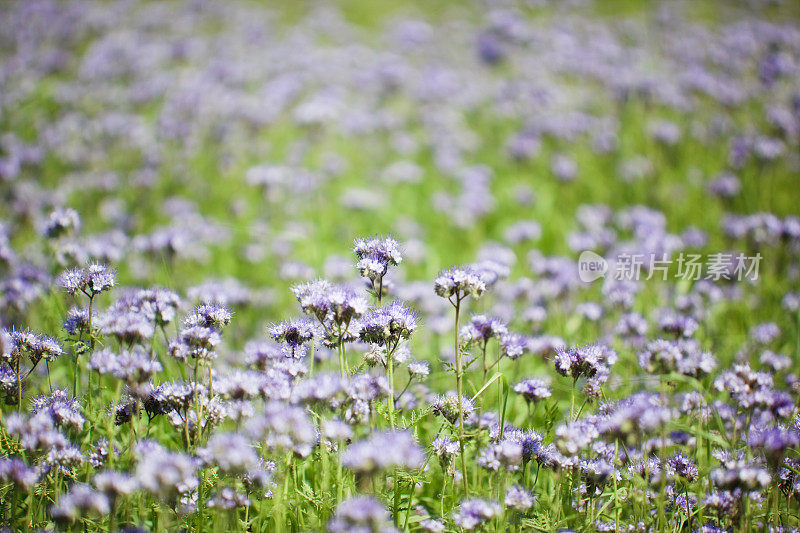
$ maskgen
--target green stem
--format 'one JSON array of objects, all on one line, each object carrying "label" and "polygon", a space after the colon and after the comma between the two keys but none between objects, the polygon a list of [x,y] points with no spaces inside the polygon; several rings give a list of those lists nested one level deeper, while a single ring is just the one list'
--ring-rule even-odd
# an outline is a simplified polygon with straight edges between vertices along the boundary
[{"label": "green stem", "polygon": [[20,367],[20,362],[21,356],[18,355],[16,362],[16,372],[17,394],[17,409],[18,413],[21,413],[22,405],[22,395]]},{"label": "green stem", "polygon": [[464,424],[462,395],[463,393],[463,376],[462,359],[459,347],[459,319],[461,298],[456,294],[455,311],[455,323],[454,342],[456,366],[458,413],[459,431],[458,436],[460,451],[462,474],[462,482],[465,497],[469,498],[468,476],[466,466],[465,447]]},{"label": "green stem", "polygon": [[386,348],[387,352],[387,377],[389,388],[389,394],[387,398],[387,406],[389,413],[389,417],[391,429],[395,429],[395,421],[394,412],[395,408],[394,397],[393,362],[393,350],[389,350],[388,344]]}]

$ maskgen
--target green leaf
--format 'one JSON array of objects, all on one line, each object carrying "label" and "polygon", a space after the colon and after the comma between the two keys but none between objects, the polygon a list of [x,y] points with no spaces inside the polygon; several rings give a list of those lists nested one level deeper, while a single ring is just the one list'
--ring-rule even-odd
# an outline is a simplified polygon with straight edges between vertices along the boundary
[{"label": "green leaf", "polygon": [[473,403],[492,383],[503,377],[501,373],[495,373],[492,378],[485,383],[481,389],[477,391],[477,392],[472,398]]}]

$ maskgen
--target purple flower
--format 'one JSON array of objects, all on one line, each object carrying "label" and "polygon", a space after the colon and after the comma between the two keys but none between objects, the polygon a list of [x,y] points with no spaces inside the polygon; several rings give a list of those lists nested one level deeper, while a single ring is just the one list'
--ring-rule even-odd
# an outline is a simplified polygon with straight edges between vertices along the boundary
[{"label": "purple flower", "polygon": [[498,338],[507,334],[508,330],[506,324],[498,318],[481,315],[473,315],[469,323],[463,327],[460,333],[460,337],[466,340],[466,342],[477,342],[481,348],[485,348],[486,343],[493,338]]},{"label": "purple flower", "polygon": [[192,492],[197,489],[199,482],[195,474],[198,467],[198,461],[190,456],[180,453],[167,451],[157,444],[151,442],[146,446],[141,441],[136,449],[138,460],[135,472],[135,476],[141,487],[168,502],[174,503],[180,495]]},{"label": "purple flower", "polygon": [[430,371],[430,364],[426,361],[421,361],[411,360],[406,365],[410,376],[413,378],[418,378],[423,379],[429,375]]},{"label": "purple flower", "polygon": [[572,377],[574,381],[583,376],[588,380],[583,392],[588,397],[592,398],[600,396],[600,388],[608,379],[610,372],[610,368],[617,360],[617,353],[606,345],[594,344],[582,347],[576,347],[569,349],[557,348],[554,360],[557,372],[566,377]]},{"label": "purple flower", "polygon": [[471,267],[460,267],[456,266],[441,272],[434,281],[434,288],[437,295],[444,298],[450,298],[454,297],[459,300],[469,296],[476,298],[480,297],[486,289],[486,284],[482,277]]},{"label": "purple flower", "polygon": [[458,509],[453,515],[453,520],[457,526],[467,531],[472,531],[478,528],[501,513],[501,509],[496,503],[476,498],[463,501]]},{"label": "purple flower", "polygon": [[23,492],[27,492],[31,490],[39,480],[41,473],[39,468],[35,467],[30,467],[21,460],[16,458],[0,458],[0,481],[13,483]]},{"label": "purple flower", "polygon": [[78,214],[74,209],[68,208],[56,208],[49,214],[48,219],[43,229],[43,236],[53,239],[69,233],[77,233],[80,228],[80,218]]},{"label": "purple flower", "polygon": [[313,322],[309,319],[294,319],[271,325],[268,329],[269,333],[275,341],[286,343],[293,351],[309,342],[316,334],[316,328]]},{"label": "purple flower", "polygon": [[680,453],[679,453],[669,458],[666,462],[666,469],[667,475],[671,478],[680,478],[688,482],[694,482],[698,476],[698,467],[692,460]]},{"label": "purple flower", "polygon": [[51,508],[51,515],[56,523],[62,526],[74,523],[78,519],[92,515],[104,516],[110,512],[110,505],[107,497],[101,493],[84,484],[76,484],[71,487],[68,493],[64,494],[58,501],[56,505]]},{"label": "purple flower", "polygon": [[376,237],[368,239],[356,239],[354,245],[354,251],[358,260],[357,266],[362,276],[368,279],[374,283],[384,277],[388,271],[389,266],[394,265],[398,265],[402,260],[398,242],[390,237],[383,238]]},{"label": "purple flower", "polygon": [[199,305],[185,320],[183,325],[188,328],[198,326],[208,328],[212,328],[220,331],[231,322],[232,314],[228,308],[222,305],[209,303]]},{"label": "purple flower", "polygon": [[332,533],[350,533],[356,531],[372,532],[387,531],[390,526],[390,516],[384,506],[374,498],[366,496],[356,496],[341,502],[337,507],[334,517],[328,524],[328,531]]},{"label": "purple flower", "polygon": [[278,451],[292,451],[299,457],[306,457],[310,454],[317,439],[317,430],[308,417],[305,410],[301,407],[287,406],[284,402],[270,401],[265,406],[263,411],[247,423],[246,430],[248,436],[255,440],[261,440],[268,449]]},{"label": "purple flower", "polygon": [[393,301],[391,304],[375,309],[369,313],[360,321],[359,336],[364,342],[390,347],[392,350],[400,341],[409,339],[418,326],[416,313],[397,301]]},{"label": "purple flower", "polygon": [[241,475],[257,467],[259,458],[251,444],[244,436],[233,433],[217,433],[211,437],[205,447],[198,449],[197,455],[205,464],[217,466],[222,472],[233,475]]},{"label": "purple flower", "polygon": [[506,491],[504,503],[506,507],[522,513],[526,512],[533,506],[534,500],[533,494],[529,491],[518,485],[513,485]]},{"label": "purple flower", "polygon": [[768,486],[771,481],[771,477],[766,468],[757,464],[749,463],[743,460],[730,460],[724,462],[722,466],[711,471],[709,478],[712,483],[719,489],[724,490],[730,490],[739,489],[745,491],[753,491],[762,489]]},{"label": "purple flower", "polygon": [[[456,424],[459,419],[459,403],[457,393],[453,391],[449,391],[444,395],[437,396],[432,403],[433,412],[437,415],[442,416],[452,424]],[[470,399],[462,395],[461,400],[461,408],[463,415],[465,421],[471,417],[474,412],[474,404]]]},{"label": "purple flower", "polygon": [[115,287],[116,271],[110,269],[107,266],[99,264],[90,264],[86,267],[67,270],[60,275],[56,281],[62,287],[70,294],[74,294],[79,291],[91,297]]},{"label": "purple flower", "polygon": [[796,448],[800,442],[800,436],[795,428],[786,428],[779,426],[762,429],[752,429],[749,435],[748,445],[756,451],[760,452],[765,456],[767,463],[774,471],[781,463],[786,453],[790,449]]},{"label": "purple flower", "polygon": [[169,343],[169,354],[180,360],[185,360],[189,357],[194,359],[207,360],[214,359],[216,355],[215,347],[221,342],[221,334],[214,328],[197,325],[183,328],[180,332],[178,338]]},{"label": "purple flower", "polygon": [[56,389],[48,396],[43,396],[35,398],[32,403],[32,411],[34,415],[44,414],[50,417],[54,425],[60,428],[69,429],[76,431],[82,429],[85,420],[81,414],[81,409],[80,402],[65,390]]},{"label": "purple flower", "polygon": [[549,386],[544,380],[537,378],[530,378],[522,381],[515,385],[513,389],[516,393],[522,395],[526,402],[534,404],[551,396],[551,391]]},{"label": "purple flower", "polygon": [[345,450],[342,456],[342,464],[349,469],[360,475],[369,475],[379,472],[399,468],[415,469],[421,467],[424,461],[424,454],[422,450],[413,440],[411,433],[406,431],[387,431],[374,433],[366,439],[352,444]]},{"label": "purple flower", "polygon": [[106,471],[95,474],[92,481],[96,489],[107,496],[111,501],[116,500],[119,496],[128,495],[138,490],[139,486],[138,481],[131,475],[124,473],[112,471]]},{"label": "purple flower", "polygon": [[658,339],[647,344],[644,351],[639,354],[639,363],[643,370],[653,373],[667,373],[674,372],[698,378],[710,374],[716,366],[716,361],[711,353],[702,351],[696,341],[689,339],[666,340]]},{"label": "purple flower", "polygon": [[479,452],[477,460],[478,465],[487,470],[493,471],[497,471],[501,469],[511,472],[518,471],[522,464],[523,448],[522,444],[515,440],[505,439],[497,443],[490,444]]}]

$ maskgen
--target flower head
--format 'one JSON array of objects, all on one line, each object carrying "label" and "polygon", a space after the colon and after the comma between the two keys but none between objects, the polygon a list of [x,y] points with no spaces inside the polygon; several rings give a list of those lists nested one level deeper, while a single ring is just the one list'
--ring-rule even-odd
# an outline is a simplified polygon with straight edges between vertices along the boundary
[{"label": "flower head", "polygon": [[449,298],[454,297],[459,300],[469,296],[476,298],[480,297],[486,289],[486,284],[479,273],[470,267],[461,267],[455,266],[440,273],[434,280],[434,289],[437,295],[444,298]]}]

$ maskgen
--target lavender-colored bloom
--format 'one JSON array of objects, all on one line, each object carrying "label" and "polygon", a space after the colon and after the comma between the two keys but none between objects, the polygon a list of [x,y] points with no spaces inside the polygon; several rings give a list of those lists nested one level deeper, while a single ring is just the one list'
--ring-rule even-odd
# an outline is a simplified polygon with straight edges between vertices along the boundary
[{"label": "lavender-colored bloom", "polygon": [[800,444],[800,436],[796,428],[786,428],[777,426],[769,428],[751,430],[748,441],[749,446],[755,450],[763,454],[766,459],[768,466],[774,470],[778,468],[782,461],[788,450],[795,448]]},{"label": "lavender-colored bloom", "polygon": [[181,453],[169,452],[152,442],[145,446],[141,442],[137,448],[138,461],[136,467],[135,476],[141,487],[168,502],[174,502],[182,494],[190,493],[198,487],[199,482],[195,474],[198,467],[198,461],[190,456]]},{"label": "lavender-colored bloom", "polygon": [[406,365],[410,376],[413,378],[423,379],[429,375],[430,371],[430,365],[427,361],[423,361],[411,360]]},{"label": "lavender-colored bloom", "polygon": [[735,175],[726,173],[718,176],[708,184],[708,192],[721,198],[731,198],[739,194],[741,187],[741,182]]},{"label": "lavender-colored bloom", "polygon": [[274,361],[286,357],[281,346],[270,341],[265,341],[257,340],[255,341],[249,341],[244,347],[244,363],[255,370],[265,370],[272,365]]},{"label": "lavender-colored bloom", "polygon": [[151,359],[149,353],[139,346],[135,346],[131,351],[124,350],[116,354],[107,349],[100,350],[93,353],[88,365],[90,369],[96,370],[100,374],[112,374],[126,383],[132,391],[143,394],[149,391],[149,382],[153,376],[162,370],[161,364],[157,361]]},{"label": "lavender-colored bloom", "polygon": [[324,437],[332,441],[344,441],[350,439],[353,435],[353,430],[349,424],[337,419],[327,420],[322,424],[321,432]]},{"label": "lavender-colored bloom", "polygon": [[528,351],[529,343],[529,339],[522,335],[514,333],[509,333],[501,337],[500,342],[501,355],[513,360],[517,359]]},{"label": "lavender-colored bloom", "polygon": [[737,364],[720,374],[714,381],[714,387],[720,391],[726,391],[742,408],[761,407],[770,408],[779,406],[784,403],[780,392],[773,390],[773,379],[771,374],[752,370],[748,364]]},{"label": "lavender-colored bloom", "polygon": [[467,531],[472,531],[477,529],[481,526],[501,513],[500,506],[493,502],[482,500],[477,498],[473,498],[468,500],[463,501],[458,509],[453,515],[453,520],[457,526]]},{"label": "lavender-colored bloom", "polygon": [[[453,391],[449,391],[444,395],[437,396],[432,403],[433,412],[437,415],[442,416],[452,424],[456,424],[459,419],[459,402],[457,393]],[[461,400],[461,410],[463,414],[463,419],[466,420],[470,418],[474,412],[474,404],[470,399],[462,395]]]},{"label": "lavender-colored bloom", "polygon": [[74,294],[79,291],[91,297],[108,290],[114,287],[116,283],[116,272],[105,265],[97,264],[90,264],[84,268],[77,268],[68,270],[61,274],[56,281],[62,287],[70,294]]},{"label": "lavender-colored bloom", "polygon": [[639,354],[639,365],[648,372],[665,373],[675,372],[696,377],[701,377],[712,372],[716,365],[716,361],[712,354],[702,351],[696,341],[680,339],[676,340],[668,340],[658,339],[647,344],[644,351]]},{"label": "lavender-colored bloom", "polygon": [[8,434],[19,439],[19,443],[26,451],[48,451],[54,448],[62,448],[68,445],[66,437],[56,429],[55,423],[49,413],[42,412],[27,418],[18,414],[9,415],[6,421],[6,430]]},{"label": "lavender-colored bloom", "polygon": [[74,209],[68,208],[57,208],[50,213],[47,221],[43,230],[43,235],[48,238],[56,238],[69,233],[77,233],[80,228],[80,218],[78,214]]},{"label": "lavender-colored bloom", "polygon": [[0,480],[7,483],[12,483],[23,492],[27,492],[31,490],[39,480],[41,473],[39,468],[35,467],[30,467],[21,460],[16,458],[0,458]]},{"label": "lavender-colored bloom", "polygon": [[774,352],[770,350],[765,350],[758,359],[760,363],[768,367],[775,372],[779,372],[791,368],[792,364],[791,358]]},{"label": "lavender-colored bloom", "polygon": [[274,340],[280,342],[284,342],[293,350],[309,342],[316,334],[316,328],[313,323],[308,319],[296,319],[278,323],[271,326],[267,329]]},{"label": "lavender-colored bloom", "polygon": [[104,516],[110,512],[110,507],[108,499],[105,495],[92,489],[90,486],[82,484],[72,485],[69,492],[61,497],[55,506],[51,507],[51,515],[56,523],[62,526],[68,525],[85,516],[94,515]]},{"label": "lavender-colored bloom", "polygon": [[590,377],[594,375],[600,367],[609,364],[613,364],[616,360],[616,354],[608,348],[600,345],[590,345],[583,347],[577,347],[569,349],[557,349],[554,360],[557,372],[563,376],[576,378],[583,377]]},{"label": "lavender-colored bloom", "polygon": [[198,326],[220,330],[231,323],[232,314],[228,308],[222,305],[211,303],[199,305],[185,320],[183,325],[188,328]]},{"label": "lavender-colored bloom", "polygon": [[515,385],[513,389],[516,393],[522,395],[526,402],[534,404],[551,396],[551,391],[548,383],[541,379],[537,378],[530,378],[522,381]]},{"label": "lavender-colored bloom", "polygon": [[421,467],[424,461],[424,454],[422,450],[413,440],[411,433],[404,431],[375,432],[367,439],[351,444],[342,455],[342,464],[349,469],[361,475],[370,475],[382,471],[398,468],[415,469]]},{"label": "lavender-colored bloom", "polygon": [[660,428],[674,417],[672,410],[667,406],[662,404],[661,399],[658,395],[645,393],[637,393],[614,404],[606,404],[601,406],[600,413],[595,422],[595,426],[600,435],[606,438],[620,439],[628,445],[636,443],[641,436]]},{"label": "lavender-colored bloom", "polygon": [[382,238],[375,237],[370,239],[356,239],[354,245],[354,251],[358,259],[357,267],[363,277],[367,278],[374,283],[384,277],[388,271],[389,266],[394,265],[398,265],[402,260],[398,242],[390,237]]},{"label": "lavender-colored bloom", "polygon": [[325,342],[330,346],[337,346],[341,343],[353,341],[355,337],[349,330],[350,325],[367,311],[368,305],[366,299],[347,287],[334,285],[325,280],[317,280],[292,287],[292,291],[297,298],[304,313],[315,316],[326,332]]},{"label": "lavender-colored bloom", "polygon": [[292,403],[303,403],[311,405],[320,404],[327,404],[330,408],[337,409],[345,400],[347,384],[339,373],[327,372],[323,372],[297,382],[292,391]]},{"label": "lavender-colored bloom", "polygon": [[673,314],[667,314],[660,319],[660,328],[663,332],[673,334],[677,336],[686,338],[691,337],[698,328],[698,324],[693,318],[681,315]]},{"label": "lavender-colored bloom", "polygon": [[328,531],[332,533],[371,532],[385,532],[391,531],[389,514],[383,505],[374,498],[366,496],[356,496],[342,502],[338,505],[334,517],[328,524]]},{"label": "lavender-colored bloom", "polygon": [[317,430],[308,418],[305,409],[298,407],[287,406],[284,402],[270,401],[265,405],[263,413],[258,415],[248,422],[246,429],[247,435],[255,440],[262,440],[267,448],[271,450],[281,451],[290,450],[300,457],[306,457],[311,453],[312,447],[317,439]]},{"label": "lavender-colored bloom", "polygon": [[214,328],[197,325],[183,328],[180,332],[179,337],[169,343],[169,354],[180,360],[185,360],[190,357],[194,359],[209,360],[216,358],[216,353],[215,348],[221,341],[221,336],[218,330]]},{"label": "lavender-colored bloom", "polygon": [[642,316],[637,313],[628,313],[621,316],[614,330],[616,334],[632,339],[636,339],[644,337],[647,333],[648,327],[647,321]]},{"label": "lavender-colored bloom", "polygon": [[7,362],[12,363],[16,362],[22,355],[26,355],[34,365],[42,359],[52,362],[56,360],[59,356],[63,354],[63,349],[60,343],[52,337],[34,333],[30,331],[15,330],[11,332],[11,350],[3,354]]},{"label": "lavender-colored bloom", "polygon": [[437,295],[444,298],[450,298],[455,297],[457,301],[467,296],[472,296],[474,299],[480,297],[486,289],[486,284],[482,277],[470,267],[457,267],[457,266],[441,272],[434,281],[434,288]]},{"label": "lavender-colored bloom", "polygon": [[0,393],[4,402],[8,405],[15,405],[18,400],[17,373],[7,365],[0,366]]},{"label": "lavender-colored bloom", "polygon": [[248,440],[244,436],[233,433],[219,433],[212,436],[205,447],[198,449],[197,455],[205,464],[217,466],[223,472],[233,475],[240,475],[258,467],[258,456]]},{"label": "lavender-colored bloom", "polygon": [[159,409],[165,413],[174,410],[181,412],[185,412],[193,403],[195,392],[195,388],[192,383],[174,382],[166,382],[159,385],[155,390],[151,396],[152,400],[159,404]]},{"label": "lavender-colored bloom", "polygon": [[83,427],[84,419],[81,413],[81,408],[79,400],[73,397],[65,390],[56,389],[49,396],[42,396],[34,399],[32,403],[32,411],[34,415],[44,414],[50,417],[54,425],[60,428],[78,431]]},{"label": "lavender-colored bloom", "polygon": [[443,533],[445,530],[445,524],[441,521],[430,518],[426,518],[428,519],[421,520],[418,524],[421,529],[427,533]]},{"label": "lavender-colored bloom", "polygon": [[523,448],[521,443],[515,440],[505,439],[495,444],[490,444],[478,453],[477,464],[486,470],[495,471],[502,469],[512,472],[516,471],[521,467],[522,463]]},{"label": "lavender-colored bloom", "polygon": [[551,170],[554,176],[559,180],[563,182],[573,181],[577,177],[578,171],[578,165],[574,160],[562,154],[557,154],[553,156],[551,163]]},{"label": "lavender-colored bloom", "polygon": [[102,333],[116,337],[123,344],[141,343],[154,336],[156,324],[144,309],[140,306],[138,301],[134,301],[128,295],[122,295],[103,313],[98,316],[97,325]]},{"label": "lavender-colored bloom", "polygon": [[555,443],[559,451],[566,455],[575,456],[585,449],[596,439],[601,435],[597,427],[592,419],[580,419],[557,427],[555,433]]},{"label": "lavender-colored bloom", "polygon": [[62,447],[55,447],[50,449],[44,459],[44,464],[48,467],[64,475],[70,476],[74,475],[74,469],[80,466],[86,461],[86,457],[83,455],[78,447],[71,445],[67,445]]},{"label": "lavender-colored bloom", "polygon": [[504,503],[506,507],[522,513],[527,512],[533,505],[534,501],[534,497],[532,493],[519,485],[513,485],[506,491]]},{"label": "lavender-colored bloom", "polygon": [[452,459],[460,450],[460,446],[458,441],[452,441],[443,437],[436,437],[431,443],[431,448],[433,452],[438,458],[443,469],[446,469],[450,464]]},{"label": "lavender-colored bloom", "polygon": [[718,488],[722,490],[730,490],[739,489],[745,491],[752,491],[762,489],[768,486],[771,481],[771,477],[766,468],[757,464],[749,463],[743,460],[730,460],[724,462],[722,466],[711,471],[709,478],[712,483]]},{"label": "lavender-colored bloom", "polygon": [[78,335],[83,332],[88,330],[89,320],[88,309],[84,309],[73,307],[69,311],[62,327],[71,335]]},{"label": "lavender-colored bloom", "polygon": [[780,329],[777,324],[770,322],[765,323],[753,327],[750,332],[750,338],[755,342],[759,344],[768,344],[777,339],[780,335]]},{"label": "lavender-colored bloom", "polygon": [[137,480],[131,475],[124,473],[112,471],[104,471],[94,475],[92,482],[96,489],[107,496],[112,501],[121,496],[128,495],[138,490],[139,484]]},{"label": "lavender-colored bloom", "polygon": [[462,328],[459,336],[467,342],[476,342],[481,348],[485,348],[486,343],[493,338],[500,338],[508,333],[507,325],[501,320],[497,318],[484,315],[473,315],[468,324]]},{"label": "lavender-colored bloom", "polygon": [[666,469],[667,475],[671,478],[680,478],[688,482],[694,482],[698,476],[698,467],[692,460],[679,453],[669,458],[666,462]]},{"label": "lavender-colored bloom", "polygon": [[0,329],[0,360],[9,362],[12,361],[12,355],[16,348],[14,340],[10,334],[4,329]]},{"label": "lavender-colored bloom", "polygon": [[375,309],[369,313],[360,321],[359,336],[363,341],[381,346],[395,347],[402,340],[409,339],[418,326],[416,313],[397,301],[393,301],[391,304]]},{"label": "lavender-colored bloom", "polygon": [[605,485],[616,473],[614,466],[608,461],[601,457],[579,461],[579,470],[582,481],[585,483],[586,492],[592,496],[597,496],[601,494]]},{"label": "lavender-colored bloom", "polygon": [[572,377],[574,381],[581,377],[587,378],[587,383],[583,393],[592,398],[600,396],[600,388],[608,379],[611,366],[616,362],[617,356],[615,351],[604,345],[594,344],[586,346],[567,349],[557,348],[554,360],[557,372],[566,377]]},{"label": "lavender-colored bloom", "polygon": [[229,487],[224,487],[210,497],[207,503],[208,507],[226,510],[230,510],[240,508],[244,508],[250,506],[252,502],[246,494],[242,494]]}]

